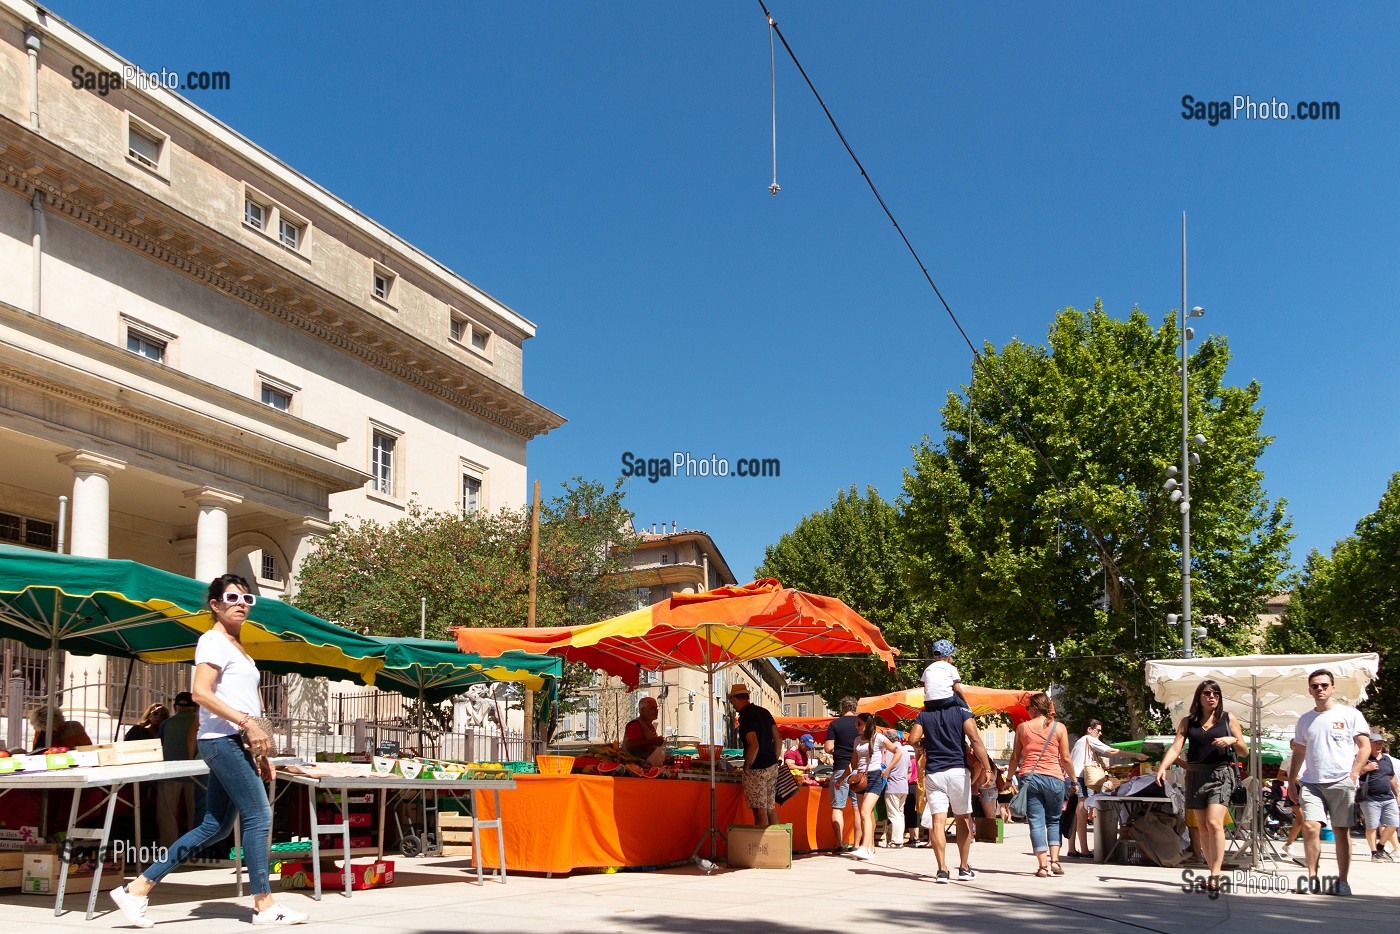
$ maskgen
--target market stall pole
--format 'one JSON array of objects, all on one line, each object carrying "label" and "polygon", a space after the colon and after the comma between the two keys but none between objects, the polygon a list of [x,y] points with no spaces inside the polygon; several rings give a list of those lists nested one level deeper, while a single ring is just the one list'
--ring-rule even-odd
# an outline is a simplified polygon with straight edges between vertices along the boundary
[{"label": "market stall pole", "polygon": [[[886,643],[878,628],[838,599],[785,588],[775,580],[770,579],[693,594],[677,594],[654,605],[606,621],[574,627],[483,629],[457,628],[457,645],[466,652],[492,656],[510,650],[556,655],[620,677],[634,688],[642,671],[682,668],[705,673],[712,699],[715,674],[730,667],[758,659],[827,655],[875,655],[892,671],[895,651]],[[715,760],[710,756],[710,827],[695,849],[696,857],[707,840],[715,855]],[[711,718],[712,740],[718,736],[718,709]]]},{"label": "market stall pole", "polygon": [[1368,687],[1378,674],[1379,656],[1375,653],[1318,655],[1257,655],[1215,658],[1189,658],[1154,660],[1146,663],[1146,679],[1157,701],[1167,706],[1176,722],[1185,715],[1198,684],[1205,679],[1215,680],[1221,687],[1225,709],[1248,722],[1250,739],[1250,774],[1247,807],[1250,824],[1245,848],[1252,868],[1258,868],[1268,847],[1268,858],[1279,859],[1263,832],[1262,762],[1264,733],[1269,730],[1291,736],[1298,717],[1315,707],[1304,687],[1309,673],[1320,668],[1332,672],[1336,689],[1333,696],[1338,702],[1353,705],[1366,699]]}]

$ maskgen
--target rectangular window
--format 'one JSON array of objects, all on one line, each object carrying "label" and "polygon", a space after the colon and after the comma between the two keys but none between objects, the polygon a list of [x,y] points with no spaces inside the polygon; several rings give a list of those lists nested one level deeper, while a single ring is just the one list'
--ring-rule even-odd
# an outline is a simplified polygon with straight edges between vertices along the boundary
[{"label": "rectangular window", "polygon": [[490,336],[488,332],[473,324],[471,338],[471,344],[473,348],[482,353],[486,352],[488,341]]},{"label": "rectangular window", "polygon": [[462,515],[466,517],[476,513],[480,508],[481,504],[480,500],[481,494],[482,482],[479,477],[469,474],[464,474],[462,480]]},{"label": "rectangular window", "polygon": [[128,154],[132,159],[149,168],[155,169],[159,168],[163,140],[158,138],[139,129],[135,126],[129,126],[128,139]]},{"label": "rectangular window", "polygon": [[374,297],[386,302],[391,302],[395,277],[390,273],[376,269],[373,275],[372,290]]},{"label": "rectangular window", "polygon": [[290,412],[292,400],[292,394],[280,388],[268,383],[263,383],[261,391],[262,403],[283,412]]},{"label": "rectangular window", "polygon": [[55,523],[18,515],[0,513],[0,541],[23,545],[38,549],[53,550],[54,544]]},{"label": "rectangular window", "polygon": [[245,207],[244,222],[249,226],[261,231],[266,230],[267,220],[267,207],[251,198],[245,198]]},{"label": "rectangular window", "polygon": [[787,717],[791,716],[791,704],[783,704],[783,716]]},{"label": "rectangular window", "polygon": [[291,249],[296,250],[300,248],[303,226],[282,218],[279,222],[279,238],[283,245]]},{"label": "rectangular window", "polygon": [[394,459],[397,437],[377,430],[373,434],[371,468],[370,472],[372,476],[371,487],[374,492],[389,495],[393,494],[394,468]]},{"label": "rectangular window", "polygon": [[450,323],[450,336],[452,340],[463,343],[469,329],[469,324],[465,319],[457,318],[453,318]]},{"label": "rectangular window", "polygon": [[806,703],[798,703],[798,716],[803,717],[807,716],[807,712],[808,706]]},{"label": "rectangular window", "polygon": [[450,325],[450,336],[453,341],[467,345],[479,354],[486,355],[489,347],[491,332],[477,322],[454,310],[451,310]]},{"label": "rectangular window", "polygon": [[275,555],[264,550],[261,554],[260,568],[259,575],[261,579],[271,581],[281,581],[282,579],[279,572],[277,560]]},{"label": "rectangular window", "polygon": [[127,335],[127,349],[157,362],[165,362],[167,343],[150,335],[141,333],[133,329],[129,329]]}]

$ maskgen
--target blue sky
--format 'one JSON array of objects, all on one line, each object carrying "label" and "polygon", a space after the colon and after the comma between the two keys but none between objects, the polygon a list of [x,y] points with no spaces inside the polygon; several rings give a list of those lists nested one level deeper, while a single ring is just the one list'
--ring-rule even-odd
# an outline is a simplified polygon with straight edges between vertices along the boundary
[{"label": "blue sky", "polygon": [[[781,458],[781,478],[632,480],[630,501],[639,521],[707,529],[744,581],[768,545],[852,483],[895,498],[919,437],[938,432],[944,394],[968,379],[969,355],[782,50],[778,48],[778,198],[771,194],[769,34],[757,2],[391,5],[362,3],[141,4],[56,0],[52,11],[146,70],[229,70],[232,90],[188,93],[194,102],[535,322],[540,336],[526,344],[526,392],[570,421],[529,447],[530,474],[549,491],[571,475],[616,478],[623,454]],[[974,341],[1043,340],[1056,310],[1096,301],[1119,318],[1138,304],[1155,320],[1180,304],[1180,212],[1189,213],[1189,303],[1208,308],[1197,329],[1229,337],[1232,383],[1262,382],[1266,432],[1278,438],[1262,460],[1269,495],[1289,500],[1298,561],[1312,548],[1327,550],[1375,506],[1400,461],[1399,317],[1385,306],[1400,293],[1397,46],[1400,6],[1393,4],[984,4],[775,2],[769,8]],[[1182,95],[1208,100],[1339,101],[1340,121],[1184,121]]]}]

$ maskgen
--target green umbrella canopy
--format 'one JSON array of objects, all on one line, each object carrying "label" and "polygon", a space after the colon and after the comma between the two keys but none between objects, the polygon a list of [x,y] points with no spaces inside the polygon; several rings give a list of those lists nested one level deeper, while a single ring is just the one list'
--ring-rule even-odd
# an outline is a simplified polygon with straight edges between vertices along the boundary
[{"label": "green umbrella canopy", "polygon": [[[1173,734],[1163,736],[1153,736],[1140,740],[1133,740],[1110,744],[1117,749],[1130,752],[1146,752],[1150,755],[1154,753],[1159,757],[1171,746],[1175,739]],[[1266,764],[1278,765],[1289,752],[1290,746],[1289,741],[1263,738],[1258,741],[1261,748],[1261,761]]]},{"label": "green umbrella canopy", "polygon": [[382,645],[383,668],[377,673],[376,687],[435,702],[461,695],[473,684],[499,682],[516,682],[531,690],[554,689],[563,672],[563,658],[513,651],[490,657],[463,653],[454,642],[406,638],[402,639],[377,639]]},{"label": "green umbrella canopy", "polygon": [[[150,662],[192,661],[198,637],[214,625],[205,603],[207,584],[131,561],[74,557],[0,544],[0,637],[14,639],[35,649],[61,650],[76,654],[142,658]],[[245,647],[263,668],[344,677],[346,672],[368,684],[382,665],[382,643],[320,619],[274,599],[262,598],[252,609],[240,635]]]}]

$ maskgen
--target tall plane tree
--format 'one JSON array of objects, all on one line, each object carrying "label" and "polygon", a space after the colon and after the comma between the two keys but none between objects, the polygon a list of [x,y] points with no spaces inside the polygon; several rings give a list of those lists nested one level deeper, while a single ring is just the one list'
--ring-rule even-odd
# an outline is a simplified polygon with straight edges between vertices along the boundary
[{"label": "tall plane tree", "polygon": [[[1158,329],[1136,308],[1125,321],[1113,319],[1097,304],[1088,312],[1066,309],[1055,317],[1046,347],[1013,341],[1002,349],[987,346],[962,393],[950,393],[943,409],[942,441],[924,440],[905,479],[901,519],[911,592],[941,606],[964,656],[977,661],[990,680],[1031,689],[1057,684],[1067,689],[1071,717],[1095,715],[1115,730],[1141,735],[1154,716],[1142,676],[1142,659],[1180,651],[1179,633],[1165,626],[1165,614],[1180,611],[1180,512],[1163,488],[1166,468],[1180,460],[1181,404],[1177,329],[1172,314]],[[1197,654],[1242,652],[1256,637],[1256,616],[1283,571],[1291,533],[1282,502],[1267,499],[1257,461],[1272,439],[1262,434],[1258,382],[1241,387],[1224,384],[1229,355],[1225,339],[1214,336],[1202,342],[1189,361],[1191,426],[1208,439],[1191,474],[1193,617],[1209,634],[1197,644]]]}]

